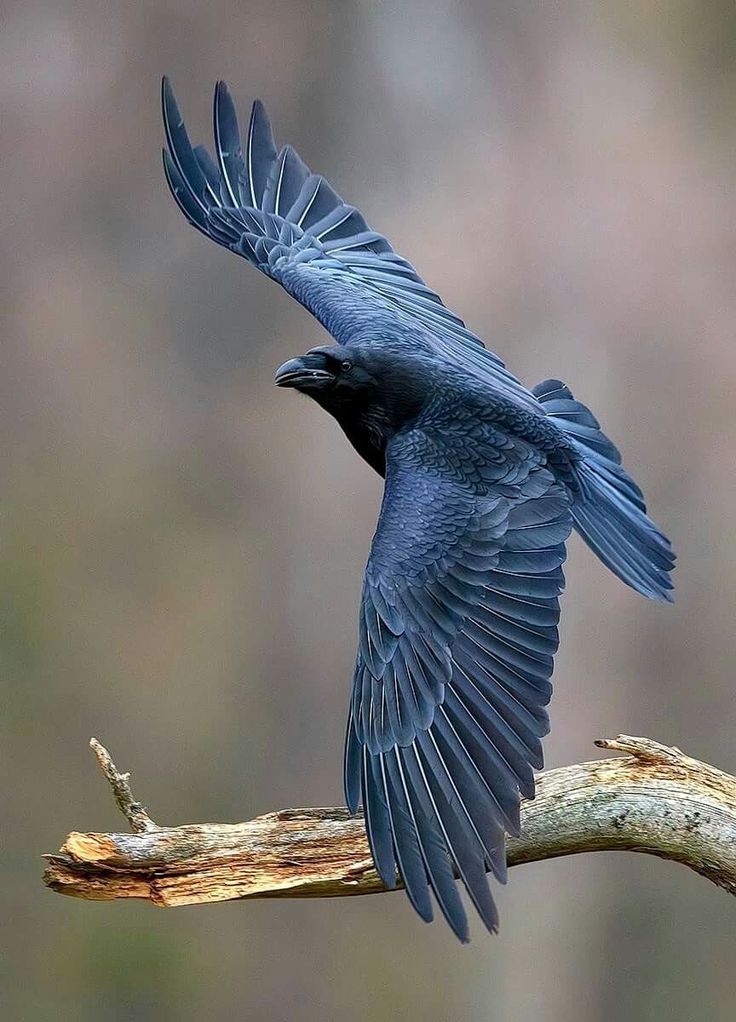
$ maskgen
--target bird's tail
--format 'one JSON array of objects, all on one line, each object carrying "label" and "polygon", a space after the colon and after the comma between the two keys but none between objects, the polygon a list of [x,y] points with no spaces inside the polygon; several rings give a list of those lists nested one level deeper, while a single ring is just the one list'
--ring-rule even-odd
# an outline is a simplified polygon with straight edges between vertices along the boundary
[{"label": "bird's tail", "polygon": [[556,380],[547,380],[532,389],[551,419],[574,440],[583,456],[576,469],[581,487],[581,495],[572,507],[575,529],[606,566],[623,581],[650,599],[672,601],[670,572],[674,566],[675,557],[669,541],[648,516],[642,492],[621,465],[621,454],[601,429],[599,423],[586,406],[575,399],[568,387]]}]

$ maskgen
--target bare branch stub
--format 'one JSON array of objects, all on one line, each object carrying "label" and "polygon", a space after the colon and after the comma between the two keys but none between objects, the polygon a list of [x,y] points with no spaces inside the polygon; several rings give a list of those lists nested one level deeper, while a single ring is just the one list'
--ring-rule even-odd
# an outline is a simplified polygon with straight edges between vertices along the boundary
[{"label": "bare branch stub", "polygon": [[595,740],[593,744],[597,747],[606,750],[630,754],[642,762],[660,763],[693,762],[679,748],[664,745],[649,738],[632,736],[621,734],[615,738]]},{"label": "bare branch stub", "polygon": [[145,833],[157,830],[157,826],[149,816],[145,807],[134,798],[131,787],[129,773],[121,773],[115,765],[108,751],[97,739],[92,737],[89,744],[96,757],[102,771],[112,789],[116,803],[134,833]]}]

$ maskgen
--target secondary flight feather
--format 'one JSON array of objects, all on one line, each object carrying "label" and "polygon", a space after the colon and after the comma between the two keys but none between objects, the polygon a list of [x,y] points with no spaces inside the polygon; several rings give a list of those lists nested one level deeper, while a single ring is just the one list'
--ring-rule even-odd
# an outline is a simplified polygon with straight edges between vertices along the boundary
[{"label": "secondary flight feather", "polygon": [[265,108],[256,100],[244,137],[225,83],[217,84],[214,101],[214,159],[203,146],[192,146],[168,80],[163,79],[164,169],[172,194],[189,222],[208,237],[248,260],[306,307],[335,339],[278,368],[276,383],[308,394],[335,417],[357,452],[386,479],[383,501],[364,577],[344,764],[346,800],[353,813],[362,804],[375,867],[388,887],[401,876],[410,901],[423,920],[433,919],[433,898],[458,938],[468,940],[468,922],[455,877],[459,878],[489,931],[499,924],[486,873],[506,881],[505,833],[518,834],[520,798],[534,796],[534,770],[542,767],[541,740],[546,733],[566,541],[573,527],[616,576],[650,599],[670,600],[674,555],[667,539],[648,516],[641,491],[621,466],[621,456],[590,411],[558,380],[527,390],[422,280],[412,266],[317,174],[313,174],[290,145],[277,150]]}]

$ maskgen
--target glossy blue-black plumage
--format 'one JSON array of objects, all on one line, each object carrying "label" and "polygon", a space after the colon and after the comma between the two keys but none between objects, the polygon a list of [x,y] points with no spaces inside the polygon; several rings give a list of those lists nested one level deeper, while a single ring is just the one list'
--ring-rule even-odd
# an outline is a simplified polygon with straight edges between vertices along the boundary
[{"label": "glossy blue-black plumage", "polygon": [[[456,936],[466,941],[469,927],[454,877],[459,876],[488,930],[499,924],[485,873],[506,880],[504,834],[518,832],[520,798],[534,795],[534,770],[542,766],[541,738],[546,734],[566,541],[573,526],[618,577],[651,598],[668,599],[673,555],[666,539],[647,516],[641,491],[621,467],[621,457],[592,414],[557,380],[527,390],[420,278],[411,265],[319,176],[312,173],[290,146],[277,150],[263,104],[255,102],[244,139],[226,85],[216,87],[214,107],[215,158],[190,142],[169,84],[163,81],[163,107],[167,146],[163,160],[170,189],[187,219],[200,231],[257,266],[312,312],[359,368],[361,382],[342,382],[312,395],[337,418],[358,451],[386,478],[382,507],[365,574],[359,624],[359,639],[345,750],[345,796],[352,812],[362,803],[371,850],[379,873],[389,887],[400,873],[412,904],[423,919],[432,919],[431,891]],[[326,349],[322,379],[333,356]]]}]

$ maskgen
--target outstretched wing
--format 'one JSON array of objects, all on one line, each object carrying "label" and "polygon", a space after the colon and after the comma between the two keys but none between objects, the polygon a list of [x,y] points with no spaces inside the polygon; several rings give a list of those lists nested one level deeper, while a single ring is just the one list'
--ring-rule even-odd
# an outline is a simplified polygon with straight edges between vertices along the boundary
[{"label": "outstretched wing", "polygon": [[497,434],[494,456],[481,470],[482,479],[470,487],[459,472],[439,469],[432,442],[418,430],[389,442],[384,500],[364,580],[358,652],[345,752],[345,798],[354,813],[362,800],[372,855],[384,883],[395,886],[397,866],[412,904],[423,919],[432,920],[431,890],[451,927],[461,940],[468,940],[468,924],[453,875],[459,875],[487,928],[495,932],[499,919],[487,884],[486,869],[505,881],[504,832],[518,833],[520,795],[534,797],[533,768],[542,768],[541,738],[547,733],[553,657],[558,645],[559,595],[565,583],[561,567],[572,522],[568,496],[543,463],[543,457],[525,442]]},{"label": "outstretched wing", "polygon": [[165,174],[173,195],[189,222],[209,237],[254,264],[312,312],[340,344],[348,342],[358,329],[382,335],[380,326],[388,320],[399,323],[407,345],[423,343],[465,367],[523,405],[539,411],[537,400],[505,367],[423,281],[407,261],[395,253],[386,238],[369,227],[359,210],[345,203],[322,176],[313,174],[290,145],[277,151],[268,117],[261,101],[254,102],[244,145],[233,102],[225,84],[219,81],[214,96],[215,162],[204,146],[192,147],[169,82],[165,77],[162,91],[163,113],[167,145],[164,155]]}]

